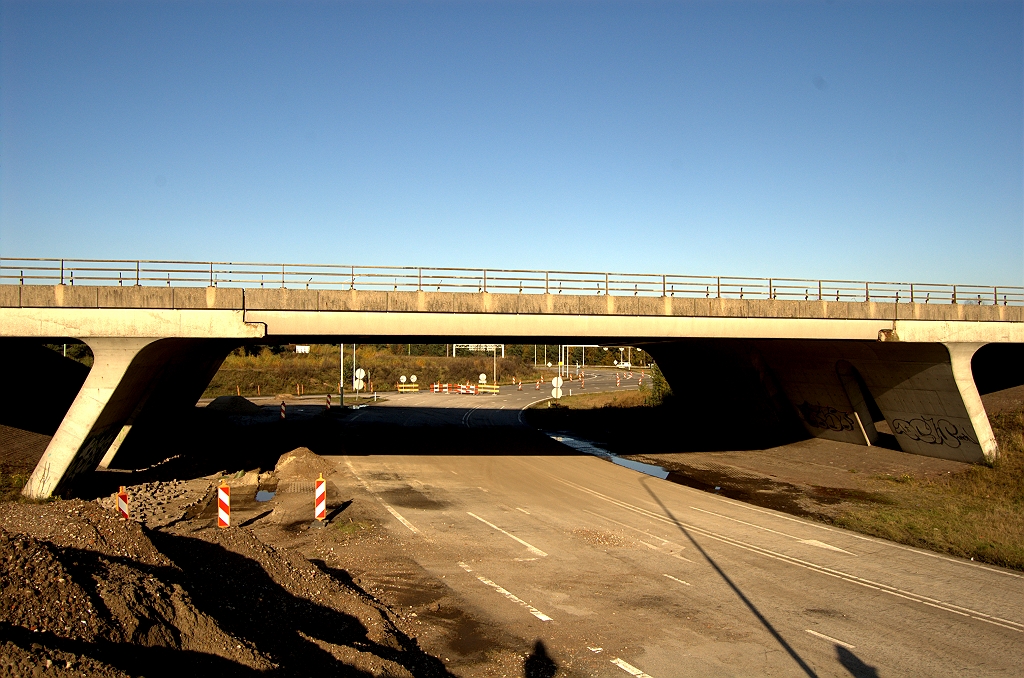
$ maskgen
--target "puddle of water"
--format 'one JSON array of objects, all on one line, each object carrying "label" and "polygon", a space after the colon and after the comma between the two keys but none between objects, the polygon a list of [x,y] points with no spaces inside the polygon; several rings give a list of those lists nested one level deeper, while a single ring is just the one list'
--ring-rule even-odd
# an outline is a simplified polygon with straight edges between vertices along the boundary
[{"label": "puddle of water", "polygon": [[258,502],[265,502],[273,499],[277,492],[263,491],[258,491],[255,496],[255,500]]},{"label": "puddle of water", "polygon": [[661,479],[667,479],[670,473],[660,466],[624,459],[608,451],[597,446],[590,442],[563,435],[551,435],[553,439],[578,451],[610,461],[616,464],[647,475]]}]

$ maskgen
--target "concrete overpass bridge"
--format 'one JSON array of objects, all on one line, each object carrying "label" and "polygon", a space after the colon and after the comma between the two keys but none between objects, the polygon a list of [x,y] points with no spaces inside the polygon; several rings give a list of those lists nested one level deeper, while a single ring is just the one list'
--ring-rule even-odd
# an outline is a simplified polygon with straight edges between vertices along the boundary
[{"label": "concrete overpass bridge", "polygon": [[26,486],[28,497],[67,493],[77,475],[111,461],[145,411],[195,403],[227,354],[240,344],[365,342],[576,343],[643,346],[652,353],[683,403],[708,421],[725,426],[731,417],[766,427],[798,426],[807,435],[860,444],[876,443],[882,421],[905,452],[972,462],[994,461],[999,452],[980,395],[1024,382],[1024,288],[908,283],[773,279],[584,272],[182,262],[1,259],[0,272],[0,341],[57,343],[69,338],[88,343],[96,360]]}]

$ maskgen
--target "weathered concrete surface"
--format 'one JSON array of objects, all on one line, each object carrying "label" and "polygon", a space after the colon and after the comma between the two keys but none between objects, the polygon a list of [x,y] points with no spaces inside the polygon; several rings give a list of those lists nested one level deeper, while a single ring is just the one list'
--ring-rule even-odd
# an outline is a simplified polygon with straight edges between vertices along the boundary
[{"label": "weathered concrete surface", "polygon": [[399,313],[461,313],[650,316],[668,316],[882,320],[899,323],[906,320],[992,322],[1024,322],[1024,307],[991,305],[901,303],[853,302],[747,299],[541,294],[514,294],[258,288],[248,289],[208,287],[95,287],[60,285],[0,285],[0,308],[143,308],[160,309],[284,311],[353,311]]}]

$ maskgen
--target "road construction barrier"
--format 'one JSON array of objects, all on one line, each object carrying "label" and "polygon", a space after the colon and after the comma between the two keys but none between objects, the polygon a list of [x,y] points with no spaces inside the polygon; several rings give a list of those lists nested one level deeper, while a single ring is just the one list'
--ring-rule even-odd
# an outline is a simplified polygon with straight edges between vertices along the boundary
[{"label": "road construction barrier", "polygon": [[226,528],[230,526],[230,487],[222,480],[218,490],[218,528]]},{"label": "road construction barrier", "polygon": [[129,520],[128,495],[125,486],[121,486],[117,494],[117,508],[120,515],[124,520]]},{"label": "road construction barrier", "polygon": [[284,420],[286,417],[286,406],[284,401],[283,400],[280,406],[280,419]]},{"label": "road construction barrier", "polygon": [[314,505],[315,520],[322,521],[326,519],[326,482],[321,472],[318,478],[315,482]]},{"label": "road construction barrier", "polygon": [[491,384],[480,384],[476,386],[476,391],[481,394],[491,394],[495,395],[499,394],[499,386]]},{"label": "road construction barrier", "polygon": [[536,383],[536,389],[534,390],[540,390],[540,385],[541,383],[539,379]]},{"label": "road construction barrier", "polygon": [[621,386],[620,376],[619,373],[616,373],[616,386],[619,387]]},{"label": "road construction barrier", "polygon": [[326,397],[326,408],[329,410],[331,408],[332,400],[331,394],[327,394]]},{"label": "road construction barrier", "polygon": [[405,384],[399,383],[397,389],[399,393],[406,393],[417,392],[420,390],[418,384],[404,383]]},{"label": "road construction barrier", "polygon": [[520,391],[522,391],[523,390],[522,385],[522,380],[520,379],[519,381],[517,390]]}]

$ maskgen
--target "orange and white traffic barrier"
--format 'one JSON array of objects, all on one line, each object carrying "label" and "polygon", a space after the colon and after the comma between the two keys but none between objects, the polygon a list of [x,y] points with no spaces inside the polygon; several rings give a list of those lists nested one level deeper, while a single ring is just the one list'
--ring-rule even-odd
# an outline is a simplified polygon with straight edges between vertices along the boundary
[{"label": "orange and white traffic barrier", "polygon": [[280,419],[283,419],[282,420],[286,418],[286,406],[284,401],[282,401],[280,408]]},{"label": "orange and white traffic barrier", "polygon": [[519,381],[517,390],[520,391],[522,391],[523,390],[522,385],[522,380],[520,379]]},{"label": "orange and white traffic barrier", "polygon": [[326,408],[329,410],[331,408],[332,400],[331,394],[327,394],[326,397]]},{"label": "orange and white traffic barrier", "polygon": [[117,508],[120,515],[124,520],[129,520],[128,495],[125,486],[121,486],[117,494]]},{"label": "orange and white traffic barrier", "polygon": [[326,520],[326,482],[321,472],[318,479],[315,482],[314,512],[316,520],[321,521]]},{"label": "orange and white traffic barrier", "polygon": [[536,383],[536,390],[540,390],[540,381],[539,379]]},{"label": "orange and white traffic barrier", "polygon": [[616,386],[619,387],[621,386],[620,375],[619,373],[616,373]]},{"label": "orange and white traffic barrier", "polygon": [[217,523],[219,528],[226,528],[230,526],[230,488],[222,479],[221,484],[218,488],[218,521]]}]

